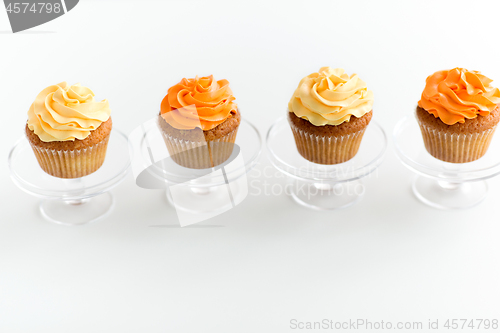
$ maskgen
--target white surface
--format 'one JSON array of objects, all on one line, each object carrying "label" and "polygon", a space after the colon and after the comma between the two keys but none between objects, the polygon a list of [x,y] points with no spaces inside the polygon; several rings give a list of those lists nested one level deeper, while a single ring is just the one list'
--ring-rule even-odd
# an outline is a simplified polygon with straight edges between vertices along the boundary
[{"label": "white surface", "polygon": [[[65,16],[21,34],[1,33],[0,105],[2,111],[0,181],[0,332],[290,332],[290,319],[302,321],[365,319],[373,321],[422,321],[426,326],[428,319],[499,318],[500,292],[498,200],[500,196],[500,178],[490,180],[490,196],[478,207],[465,211],[438,211],[420,204],[410,193],[410,173],[396,159],[391,141],[386,160],[377,174],[366,181],[367,191],[362,203],[343,211],[317,212],[300,207],[285,195],[256,195],[256,187],[269,191],[272,184],[283,184],[264,157],[259,169],[274,177],[251,175],[250,196],[237,208],[194,227],[179,229],[174,209],[168,206],[163,192],[137,188],[131,176],[113,191],[117,200],[116,210],[106,220],[82,227],[68,228],[44,222],[39,214],[36,199],[16,188],[9,178],[6,160],[9,149],[22,134],[28,106],[43,87],[60,81],[79,82],[92,88],[99,98],[109,98],[115,126],[128,133],[155,114],[168,87],[185,77],[210,74],[229,80],[244,117],[257,124],[263,135],[284,109],[300,78],[328,64],[358,73],[375,93],[375,117],[390,134],[398,119],[413,110],[423,88],[426,76],[437,70],[458,66],[480,70],[500,84],[497,40],[499,3],[495,1],[439,2],[431,1],[274,3],[252,1],[248,3],[199,1],[142,2],[82,2]],[[0,11],[0,30],[10,30],[4,9]]]}]

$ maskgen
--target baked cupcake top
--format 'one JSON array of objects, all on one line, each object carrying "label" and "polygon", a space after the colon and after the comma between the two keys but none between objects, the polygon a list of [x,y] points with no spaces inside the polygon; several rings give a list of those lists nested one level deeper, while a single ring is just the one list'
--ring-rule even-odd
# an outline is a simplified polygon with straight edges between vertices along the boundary
[{"label": "baked cupcake top", "polygon": [[161,102],[161,116],[168,124],[177,129],[183,130],[192,129],[198,127],[205,131],[207,131],[216,127],[237,112],[237,104],[233,102],[235,98],[229,86],[229,82],[226,79],[215,81],[212,75],[205,77],[197,77],[189,79],[184,78],[177,84],[168,89],[168,93]]},{"label": "baked cupcake top", "polygon": [[32,131],[44,142],[82,140],[88,137],[92,131],[98,128],[101,124],[109,119],[111,111],[107,100],[103,100],[99,102],[95,101],[93,91],[86,87],[77,84],[70,86],[65,82],[49,86],[40,92],[30,107],[27,122],[28,128]]},{"label": "baked cupcake top", "polygon": [[360,79],[357,74],[347,75],[343,69],[339,68],[333,69],[329,67],[321,67],[319,72],[313,73],[305,77],[301,80],[288,105],[288,109],[297,116],[307,120],[316,126],[331,125],[337,125],[350,120],[351,116],[361,117],[372,110],[373,102],[373,92],[367,89],[366,83]]},{"label": "baked cupcake top", "polygon": [[479,115],[484,116],[488,116],[497,106],[500,102],[500,93],[499,89],[491,86],[492,80],[481,74],[477,71],[471,71],[461,68],[455,68],[450,70],[445,70],[439,71],[427,77],[425,87],[418,105],[448,125],[452,125],[458,122],[464,123],[466,119],[474,119]]}]

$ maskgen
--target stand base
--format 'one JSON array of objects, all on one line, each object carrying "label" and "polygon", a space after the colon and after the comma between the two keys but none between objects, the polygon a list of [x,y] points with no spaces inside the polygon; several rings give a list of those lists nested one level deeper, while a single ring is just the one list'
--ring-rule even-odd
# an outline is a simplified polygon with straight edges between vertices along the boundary
[{"label": "stand base", "polygon": [[220,213],[233,208],[244,200],[248,194],[248,187],[246,177],[242,177],[228,184],[213,186],[201,187],[197,187],[186,185],[180,185],[170,186],[166,193],[167,201],[178,211],[182,211],[191,214],[205,214]]},{"label": "stand base", "polygon": [[299,204],[312,209],[321,210],[334,210],[348,207],[358,202],[363,197],[365,190],[364,186],[360,180],[331,185],[318,183],[314,184],[298,180],[294,180],[290,185],[290,193],[293,199]]},{"label": "stand base", "polygon": [[176,210],[180,210],[188,213],[195,214],[214,213],[223,212],[233,208],[233,205],[226,186],[220,186],[201,188],[191,188],[187,186],[176,188],[175,201],[170,190],[166,190],[166,196],[168,201]]},{"label": "stand base", "polygon": [[413,192],[418,199],[429,206],[440,209],[466,209],[477,205],[486,198],[488,190],[488,186],[486,181],[482,181],[461,183],[450,183],[443,181],[439,181],[434,179],[421,176],[416,176],[413,181],[412,186]]},{"label": "stand base", "polygon": [[58,224],[72,226],[81,225],[96,221],[106,216],[111,212],[114,205],[114,198],[110,192],[105,193],[91,198],[80,200],[75,200],[71,201],[67,200],[43,200],[40,204],[40,210],[43,217],[47,220]]}]

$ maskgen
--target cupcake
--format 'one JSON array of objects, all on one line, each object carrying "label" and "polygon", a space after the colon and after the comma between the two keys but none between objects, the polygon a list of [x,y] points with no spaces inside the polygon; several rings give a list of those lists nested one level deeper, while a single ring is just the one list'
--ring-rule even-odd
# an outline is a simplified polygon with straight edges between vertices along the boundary
[{"label": "cupcake", "polygon": [[464,163],[474,161],[480,158],[486,153],[500,118],[500,90],[490,85],[491,80],[477,71],[471,71],[461,68],[456,68],[449,70],[438,71],[427,78],[426,84],[416,110],[416,115],[423,137],[426,149],[431,155],[440,160],[452,163]]},{"label": "cupcake", "polygon": [[78,84],[70,86],[65,82],[47,87],[40,92],[28,111],[28,119],[25,131],[30,144],[41,168],[50,175],[59,178],[78,178],[91,174],[100,168],[104,161],[112,124],[108,100],[95,101],[93,91]]},{"label": "cupcake", "polygon": [[351,159],[357,154],[363,135],[372,117],[373,93],[367,89],[366,83],[355,74],[350,76],[341,68],[333,69],[329,67],[323,67],[316,73],[312,73],[301,80],[288,105],[288,117],[298,151],[307,160],[314,163],[330,165],[346,162]]},{"label": "cupcake", "polygon": [[227,80],[215,81],[212,75],[207,77],[197,77],[190,79],[185,78],[169,89],[167,94],[162,101],[159,122],[161,132],[171,157],[176,163],[184,167],[196,169],[212,168],[225,162],[231,155],[241,119],[235,100]]}]

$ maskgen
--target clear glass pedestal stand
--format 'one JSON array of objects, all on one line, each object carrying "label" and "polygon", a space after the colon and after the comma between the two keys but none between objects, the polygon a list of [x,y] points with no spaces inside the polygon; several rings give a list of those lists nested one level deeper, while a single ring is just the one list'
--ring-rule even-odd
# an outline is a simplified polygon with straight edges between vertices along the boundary
[{"label": "clear glass pedestal stand", "polygon": [[201,169],[193,169],[180,166],[170,157],[156,120],[151,120],[132,133],[129,137],[138,158],[133,164],[134,173],[137,185],[143,188],[158,189],[165,189],[168,202],[176,209],[181,226],[195,223],[220,214],[234,207],[248,195],[247,173],[257,164],[261,151],[262,141],[258,130],[249,122],[243,119],[240,124],[231,157],[226,162],[213,168]]},{"label": "clear glass pedestal stand", "polygon": [[409,116],[400,120],[396,126],[393,134],[397,156],[405,166],[416,174],[412,181],[412,191],[419,200],[427,205],[441,209],[466,209],[477,205],[486,198],[488,191],[487,179],[500,174],[500,135],[495,134],[487,153],[479,160],[467,163],[450,163],[439,160],[430,155],[426,150],[418,124],[415,117]]},{"label": "clear glass pedestal stand", "polygon": [[42,215],[48,221],[64,225],[80,225],[96,221],[103,218],[111,212],[114,206],[113,196],[109,191],[123,180],[129,170],[130,160],[127,136],[113,128],[110,138],[104,163],[97,171],[85,177],[72,179],[64,179],[51,176],[45,173],[39,166],[28,140],[24,137],[19,140],[10,152],[8,160],[11,178],[18,187],[24,191],[41,199],[39,208]]},{"label": "clear glass pedestal stand", "polygon": [[358,202],[363,196],[365,192],[363,178],[375,172],[383,161],[383,157],[387,147],[387,139],[384,131],[374,120],[370,123],[365,133],[359,150],[355,157],[344,163],[333,165],[322,165],[310,162],[305,159],[298,153],[292,132],[286,118],[282,116],[269,129],[266,140],[270,161],[274,167],[287,176],[288,182],[287,191],[296,202],[308,208],[319,210],[333,210],[348,207]]}]

